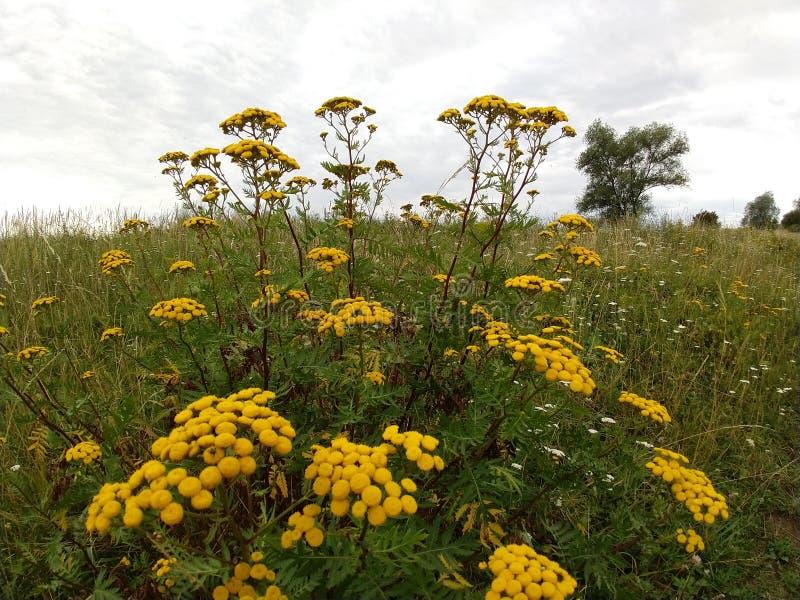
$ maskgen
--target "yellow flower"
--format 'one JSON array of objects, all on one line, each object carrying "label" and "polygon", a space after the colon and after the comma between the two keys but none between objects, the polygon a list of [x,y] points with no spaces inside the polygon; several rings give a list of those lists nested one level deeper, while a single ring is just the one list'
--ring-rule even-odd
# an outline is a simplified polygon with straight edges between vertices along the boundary
[{"label": "yellow flower", "polygon": [[385,375],[378,371],[371,371],[364,373],[364,378],[370,380],[373,384],[378,385],[383,385],[386,379]]},{"label": "yellow flower", "polygon": [[705,544],[701,536],[693,529],[689,529],[685,533],[683,529],[679,528],[676,532],[676,541],[684,547],[687,553],[692,553],[705,550]]},{"label": "yellow flower", "polygon": [[18,352],[16,356],[16,361],[29,360],[38,356],[43,356],[49,353],[49,351],[47,348],[40,346],[33,346],[24,349]]},{"label": "yellow flower", "polygon": [[206,229],[214,227],[220,227],[219,223],[212,218],[200,216],[196,216],[183,220],[182,227],[193,229]]},{"label": "yellow flower", "polygon": [[300,304],[310,301],[310,295],[304,290],[290,289],[285,292],[286,297],[291,299]]},{"label": "yellow flower", "polygon": [[643,398],[630,392],[623,391],[618,399],[622,403],[629,403],[635,406],[641,410],[641,414],[650,418],[660,423],[668,423],[672,420],[666,408],[656,401]]},{"label": "yellow flower", "polygon": [[489,570],[494,576],[490,590],[486,595],[487,599],[506,597],[547,598],[564,598],[572,594],[577,586],[576,580],[555,561],[537,553],[533,548],[524,544],[511,544],[497,548],[487,562],[480,563],[479,567],[484,570]]},{"label": "yellow flower", "polygon": [[310,260],[314,260],[321,269],[327,272],[333,272],[335,267],[347,262],[350,258],[348,254],[336,248],[324,247],[318,247],[309,251],[306,258]]},{"label": "yellow flower", "polygon": [[593,348],[601,351],[605,353],[605,358],[613,362],[618,364],[620,358],[624,358],[624,355],[618,351],[612,348],[598,345]]},{"label": "yellow flower", "polygon": [[149,223],[145,221],[141,220],[137,218],[132,218],[124,221],[123,226],[120,228],[119,233],[125,233],[133,231],[142,230],[149,228]]},{"label": "yellow flower", "polygon": [[555,290],[565,291],[564,286],[556,281],[548,280],[535,275],[522,275],[510,278],[505,281],[505,287],[510,288],[524,289],[535,293],[539,291],[548,292]]},{"label": "yellow flower", "polygon": [[169,274],[177,271],[181,272],[189,270],[196,270],[195,265],[191,261],[183,260],[178,260],[173,263],[169,268]]},{"label": "yellow flower", "polygon": [[249,133],[260,139],[267,137],[271,139],[275,137],[281,129],[285,128],[286,124],[277,113],[259,108],[248,108],[239,113],[234,114],[223,121],[218,125],[225,134],[235,135],[240,132],[244,132]]},{"label": "yellow flower", "polygon": [[4,326],[0,326],[0,335],[5,335],[9,334],[9,329]]},{"label": "yellow flower", "polygon": [[342,218],[337,222],[336,227],[343,227],[348,229],[352,229],[354,225],[354,220],[349,218]]},{"label": "yellow flower", "polygon": [[160,519],[167,525],[176,525],[183,519],[184,513],[183,507],[178,502],[170,502],[160,511]]},{"label": "yellow flower", "polygon": [[102,332],[100,337],[100,341],[106,341],[114,337],[123,337],[124,333],[121,327],[114,327],[106,329]]},{"label": "yellow flower", "polygon": [[55,296],[47,296],[45,297],[41,297],[37,299],[32,303],[31,308],[33,310],[43,306],[47,306],[59,301],[59,298]]},{"label": "yellow flower", "polygon": [[85,464],[89,464],[94,460],[101,457],[102,453],[99,445],[92,441],[83,441],[67,449],[65,459],[68,462],[80,460]]},{"label": "yellow flower", "polygon": [[96,373],[95,371],[91,370],[87,370],[81,374],[80,379],[85,380],[95,377]]},{"label": "yellow flower", "polygon": [[150,309],[149,316],[157,318],[161,318],[178,321],[180,323],[185,323],[196,317],[205,316],[208,314],[204,306],[191,298],[176,298],[159,302]]},{"label": "yellow flower", "polygon": [[101,267],[102,274],[111,275],[119,268],[126,265],[132,265],[134,262],[129,254],[123,250],[115,249],[104,252],[98,262]]}]

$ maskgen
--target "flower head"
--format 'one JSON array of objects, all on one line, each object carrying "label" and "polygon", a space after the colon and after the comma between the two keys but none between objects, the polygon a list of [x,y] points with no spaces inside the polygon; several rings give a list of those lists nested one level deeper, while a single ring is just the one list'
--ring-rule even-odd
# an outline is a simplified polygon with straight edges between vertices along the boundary
[{"label": "flower head", "polygon": [[204,306],[191,298],[175,298],[170,300],[160,301],[150,309],[149,316],[159,318],[178,321],[180,323],[185,323],[196,317],[205,316],[208,314]]},{"label": "flower head", "polygon": [[112,275],[122,266],[135,264],[129,253],[122,250],[116,249],[106,251],[102,254],[98,262],[101,267],[102,273],[106,275]]},{"label": "flower head", "polygon": [[92,441],[82,441],[66,450],[65,460],[68,462],[81,460],[85,464],[89,464],[94,460],[102,456],[102,452],[99,445]]},{"label": "flower head", "polygon": [[33,301],[31,305],[31,309],[35,311],[36,309],[44,306],[48,306],[55,303],[59,301],[59,298],[55,296],[44,296],[46,297],[41,297]]},{"label": "flower head", "polygon": [[123,337],[124,333],[122,327],[114,327],[105,329],[102,333],[100,337],[100,341],[106,341],[114,337]]},{"label": "flower head", "polygon": [[169,268],[168,273],[181,272],[185,272],[191,270],[196,270],[195,265],[191,261],[185,260],[178,260],[173,263]]},{"label": "flower head", "polygon": [[317,247],[309,251],[306,258],[310,260],[314,260],[321,269],[327,272],[333,272],[335,267],[345,263],[350,259],[349,255],[345,252],[335,248],[325,247]]},{"label": "flower head", "polygon": [[661,423],[668,423],[672,420],[666,408],[655,400],[646,399],[627,391],[623,391],[618,399],[622,403],[628,403],[633,405],[640,409],[643,416],[649,417],[655,421]]},{"label": "flower head", "polygon": [[120,228],[119,233],[126,233],[134,231],[146,230],[150,226],[148,222],[141,220],[137,218],[132,218],[124,221],[123,226]]},{"label": "flower head", "polygon": [[207,229],[209,228],[220,227],[219,223],[215,220],[211,218],[202,216],[194,216],[183,221],[182,227],[193,229]]},{"label": "flower head", "polygon": [[46,347],[40,346],[32,346],[23,349],[17,353],[16,358],[17,361],[30,360],[34,358],[46,355],[50,352]]},{"label": "flower head", "polygon": [[494,576],[490,589],[486,594],[487,600],[499,600],[503,598],[517,598],[546,599],[565,598],[573,593],[577,586],[576,580],[555,561],[537,553],[533,548],[524,544],[510,544],[497,548],[487,562],[480,564],[480,568],[489,570]]}]

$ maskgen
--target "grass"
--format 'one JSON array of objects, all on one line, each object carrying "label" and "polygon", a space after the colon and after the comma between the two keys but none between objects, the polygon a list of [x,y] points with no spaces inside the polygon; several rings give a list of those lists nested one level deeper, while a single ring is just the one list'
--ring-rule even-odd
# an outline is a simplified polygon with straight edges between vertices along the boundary
[{"label": "grass", "polygon": [[[578,597],[708,597],[789,598],[799,585],[800,507],[797,404],[800,319],[798,312],[798,239],[790,234],[736,229],[695,229],[672,223],[645,226],[634,222],[599,226],[590,243],[603,259],[603,267],[576,274],[562,300],[548,307],[573,321],[576,339],[589,351],[595,344],[613,347],[625,355],[620,365],[593,360],[598,389],[581,410],[558,414],[561,432],[552,432],[549,442],[576,448],[566,472],[552,474],[553,495],[534,516],[520,514],[520,523],[540,523],[529,534],[547,543],[580,584]],[[46,416],[69,425],[60,435],[26,408],[8,385],[22,381],[8,360],[0,396],[0,508],[3,586],[19,598],[34,590],[42,597],[75,597],[92,591],[99,598],[112,587],[106,582],[127,580],[112,563],[134,547],[126,537],[107,542],[86,538],[80,527],[81,515],[95,491],[91,481],[117,481],[145,456],[154,437],[164,434],[170,414],[201,392],[195,368],[174,338],[162,336],[146,314],[153,300],[179,296],[201,297],[209,306],[209,286],[200,275],[166,276],[167,267],[178,258],[194,261],[200,272],[215,265],[193,236],[171,218],[136,236],[80,227],[81,218],[24,216],[6,218],[0,244],[0,292],[7,296],[0,320],[12,332],[0,340],[8,353],[39,343],[57,349],[25,379],[25,393],[34,393],[36,380],[45,380],[56,397]],[[446,226],[424,233],[394,219],[371,224],[362,250],[368,295],[412,319],[428,296],[411,297],[415,290],[431,293],[430,275],[444,270],[453,245]],[[624,438],[680,449],[695,467],[703,469],[728,500],[732,518],[711,530],[698,561],[675,549],[673,520],[681,511],[663,483],[645,473],[646,448],[619,455]],[[496,264],[502,273],[528,272],[544,244],[535,227],[513,227]],[[63,462],[66,439],[87,434],[105,441],[103,467],[91,477]],[[663,403],[675,419],[667,428],[655,429],[616,401],[623,388]],[[229,268],[244,274],[257,251],[246,223],[226,220],[224,240],[232,249]],[[96,260],[108,248],[125,248],[137,264],[123,279],[101,276]],[[283,413],[319,381],[299,367],[289,388],[277,383]],[[275,230],[268,242],[274,272],[292,253],[287,231]],[[126,330],[123,343],[99,345],[99,331],[119,324]],[[28,307],[45,294],[62,300],[35,318]],[[166,376],[156,385],[148,374],[173,372],[194,374],[171,386]],[[231,345],[230,360],[246,368],[248,348]],[[639,466],[612,471],[614,460],[640,458]],[[312,240],[327,226],[315,220],[303,235]],[[220,370],[210,374],[217,393],[227,393]],[[553,396],[543,391],[535,402],[544,414]],[[520,305],[507,303],[494,307],[512,314]],[[241,285],[257,290],[257,283],[240,276]],[[320,416],[296,416],[306,426]],[[97,376],[83,381],[80,374],[91,368]],[[241,380],[258,382],[259,374],[251,372]],[[199,347],[204,362],[214,354]],[[340,423],[329,414],[328,425]]]}]

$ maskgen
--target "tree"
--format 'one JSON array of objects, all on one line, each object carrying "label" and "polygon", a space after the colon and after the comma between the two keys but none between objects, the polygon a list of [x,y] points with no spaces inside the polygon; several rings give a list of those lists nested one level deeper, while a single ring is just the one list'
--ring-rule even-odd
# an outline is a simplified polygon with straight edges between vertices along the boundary
[{"label": "tree", "polygon": [[686,135],[668,124],[652,123],[643,128],[632,127],[621,137],[617,137],[615,130],[597,119],[590,125],[584,137],[588,147],[577,157],[577,168],[589,176],[589,182],[583,195],[578,201],[578,211],[598,211],[604,218],[617,219],[628,216],[638,216],[651,210],[649,190],[657,187],[686,186],[689,180],[688,175],[681,163],[681,156],[690,151]]},{"label": "tree", "polygon": [[704,210],[693,216],[692,221],[693,226],[713,228],[719,228],[721,225],[717,212]]},{"label": "tree", "polygon": [[793,208],[785,214],[783,216],[781,222],[782,227],[791,231],[796,232],[800,231],[800,198],[793,201]]},{"label": "tree", "polygon": [[755,198],[753,201],[747,203],[741,223],[742,227],[751,227],[761,229],[771,229],[776,227],[778,223],[778,218],[780,211],[775,202],[774,196],[772,192],[768,191]]}]

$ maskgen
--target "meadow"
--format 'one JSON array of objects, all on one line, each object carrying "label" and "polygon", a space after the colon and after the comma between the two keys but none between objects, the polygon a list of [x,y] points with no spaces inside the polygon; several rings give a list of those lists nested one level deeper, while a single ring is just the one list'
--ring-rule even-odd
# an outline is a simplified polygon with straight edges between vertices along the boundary
[{"label": "meadow", "polygon": [[[472,189],[464,199],[429,195],[384,218],[374,216],[388,188],[403,173],[389,160],[366,163],[373,111],[352,98],[332,98],[317,110],[329,133],[321,137],[330,158],[321,187],[331,194],[331,210],[323,217],[310,214],[305,194],[318,182],[293,174],[301,165],[274,145],[284,123],[273,112],[250,108],[219,123],[232,142],[223,148],[163,154],[162,168],[183,206],[181,213],[150,224],[127,214],[100,234],[71,216],[7,215],[0,239],[0,582],[7,597],[18,598],[555,598],[793,598],[800,587],[800,474],[797,401],[800,328],[797,236],[781,231],[692,227],[676,223],[594,223],[579,215],[561,215],[546,223],[527,217],[523,200],[551,143],[568,143],[574,132],[556,107],[525,107],[488,95],[438,117],[464,139]],[[245,183],[232,186],[231,165]]]}]

